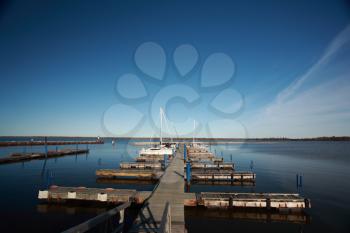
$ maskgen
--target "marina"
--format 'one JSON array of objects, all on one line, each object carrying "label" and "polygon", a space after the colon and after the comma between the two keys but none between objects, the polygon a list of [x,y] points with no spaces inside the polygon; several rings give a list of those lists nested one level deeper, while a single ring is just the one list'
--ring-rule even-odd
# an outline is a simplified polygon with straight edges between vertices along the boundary
[{"label": "marina", "polygon": [[[168,179],[169,185],[173,185],[171,180],[177,177],[182,178],[183,188],[180,197],[184,213],[185,229],[193,227],[187,221],[195,221],[200,218],[210,221],[221,221],[218,219],[247,220],[261,222],[275,222],[312,225],[313,221],[304,212],[308,213],[318,207],[313,205],[311,209],[312,199],[305,203],[306,194],[291,192],[284,189],[277,189],[272,185],[264,189],[259,188],[265,179],[259,170],[253,169],[253,173],[260,178],[254,182],[250,181],[229,181],[195,180],[196,171],[204,172],[204,168],[191,168],[191,181],[187,190],[185,154],[183,145],[179,145],[172,160],[168,160],[167,169],[121,168],[120,163],[133,164],[140,155],[136,152],[134,157],[114,164],[114,172],[126,172],[125,176],[129,176],[131,171],[138,175],[156,170],[161,173],[156,179],[143,178],[139,179],[133,177],[117,179],[114,177],[110,178],[99,177],[94,173],[100,170],[110,170],[104,168],[106,162],[102,161],[100,166],[98,160],[99,152],[90,148],[89,157],[61,157],[61,161],[73,161],[77,158],[80,165],[95,160],[97,169],[92,169],[84,175],[91,178],[91,183],[75,182],[75,178],[70,180],[74,182],[57,182],[56,173],[51,183],[58,185],[66,196],[58,201],[54,198],[50,200],[39,199],[39,190],[43,191],[52,189],[48,188],[37,189],[35,194],[40,206],[40,213],[50,214],[58,211],[68,213],[73,210],[80,215],[82,210],[86,208],[87,213],[93,214],[93,206],[97,207],[100,215],[103,207],[127,203],[122,194],[116,203],[99,201],[97,197],[99,193],[107,193],[105,189],[124,190],[131,190],[137,193],[144,192],[143,203],[137,204],[146,218],[147,206],[151,211],[155,206],[160,210],[155,212],[164,212],[166,203],[162,202],[156,205],[161,196],[161,190],[158,190],[167,170],[178,157],[181,161],[182,173],[177,170],[180,175],[173,173],[175,177]],[[230,153],[224,153],[223,164],[234,164],[234,169],[212,168],[207,168],[205,172],[238,172],[246,170],[250,161],[240,159],[236,153],[233,157],[233,162],[230,162]],[[76,199],[68,199],[68,191],[73,192],[81,186],[84,186],[86,190],[93,189],[98,189],[89,199],[86,195],[86,200],[78,200],[82,196],[76,190]],[[57,225],[57,229],[65,230],[85,222],[78,219],[76,223],[61,229]],[[268,195],[279,194],[275,199],[269,198],[272,200],[270,210],[268,208]],[[130,211],[136,203],[131,197],[129,206],[124,211]],[[109,145],[111,151],[117,148],[123,153],[122,144],[118,143],[115,148]],[[214,148],[222,158],[219,146],[206,149],[214,152]],[[138,214],[133,220],[135,225],[142,219]],[[164,192],[163,196],[175,195],[175,191],[170,192]],[[53,159],[46,165],[52,171]],[[176,205],[177,199],[173,197],[174,203],[169,203],[170,211],[172,205]],[[173,222],[174,227],[182,226],[181,222]],[[295,174],[291,178],[293,187],[295,184]],[[162,223],[162,219],[156,222],[158,229]],[[191,143],[187,143],[186,149],[191,148]],[[206,160],[205,164],[215,164]],[[70,177],[77,177],[71,173]],[[143,191],[141,187],[148,187]],[[159,196],[152,196],[157,192]],[[190,213],[197,212],[197,216]],[[248,165],[242,166],[245,161]],[[284,195],[290,195],[286,199]],[[178,208],[175,214],[179,213]],[[202,159],[199,163],[203,164]],[[44,207],[46,212],[42,211]]]},{"label": "marina", "polygon": [[[220,181],[222,185],[231,185],[238,184],[242,185],[255,183],[256,174],[252,172],[235,171],[234,164],[222,161],[214,162],[215,154],[211,153],[205,145],[193,144],[179,144],[156,147],[148,149],[142,149],[134,162],[122,162],[119,169],[100,169],[96,171],[97,182],[107,184],[120,183],[129,184],[148,181],[158,182],[153,190],[139,192],[135,190],[107,188],[103,189],[80,187],[70,187],[52,186],[47,190],[39,190],[38,199],[48,202],[63,203],[77,201],[112,204],[122,204],[118,211],[112,212],[121,218],[121,224],[115,229],[109,229],[113,231],[119,229],[124,224],[121,212],[129,208],[132,203],[142,206],[131,227],[129,232],[164,232],[185,232],[185,207],[195,208],[220,209],[224,211],[231,209],[263,209],[267,211],[276,210],[300,211],[312,207],[309,199],[303,197],[296,193],[251,193],[215,192],[185,193],[185,187],[200,182],[210,185]],[[71,228],[65,232],[75,232],[79,229],[91,230],[93,226],[109,221],[110,215],[101,214],[96,219],[92,219]],[[158,158],[154,161],[142,162],[136,159],[149,156]],[[271,214],[262,214],[255,217],[260,220],[270,218]],[[249,218],[250,215],[239,214],[241,218]],[[164,158],[162,162],[158,162],[160,158]],[[193,157],[197,161],[191,161]],[[278,221],[277,215],[273,215]],[[91,225],[91,221],[96,222]]]}]

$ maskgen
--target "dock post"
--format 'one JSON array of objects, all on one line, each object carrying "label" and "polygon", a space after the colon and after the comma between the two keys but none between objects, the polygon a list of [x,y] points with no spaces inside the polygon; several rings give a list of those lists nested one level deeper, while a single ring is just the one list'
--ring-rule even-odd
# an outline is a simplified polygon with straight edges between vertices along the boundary
[{"label": "dock post", "polygon": [[221,151],[221,156],[223,160],[223,151]]},{"label": "dock post", "polygon": [[47,158],[48,157],[48,153],[47,142],[47,138],[46,136],[44,140],[45,142],[45,157]]},{"label": "dock post", "polygon": [[46,171],[46,179],[47,185],[46,183],[47,189],[50,187],[51,183],[50,171],[48,168]]},{"label": "dock post", "polygon": [[299,187],[299,176],[300,175],[296,174],[296,184],[297,190]]},{"label": "dock post", "polygon": [[253,160],[251,160],[250,165],[250,169],[252,172],[254,165]]},{"label": "dock post", "polygon": [[167,166],[167,154],[162,155],[164,156],[164,170]]},{"label": "dock post", "polygon": [[232,153],[230,156],[231,164],[233,160],[232,159]]},{"label": "dock post", "polygon": [[302,175],[300,175],[299,178],[299,187],[302,187]]},{"label": "dock post", "polygon": [[187,183],[190,184],[191,180],[191,165],[190,161],[187,161],[186,164],[186,175]]},{"label": "dock post", "polygon": [[187,151],[186,144],[184,144],[184,161],[188,160],[187,159]]}]

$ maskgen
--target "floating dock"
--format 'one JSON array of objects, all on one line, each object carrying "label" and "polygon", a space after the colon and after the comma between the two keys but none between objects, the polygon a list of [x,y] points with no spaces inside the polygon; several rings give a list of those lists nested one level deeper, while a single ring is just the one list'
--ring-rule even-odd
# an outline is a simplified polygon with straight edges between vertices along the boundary
[{"label": "floating dock", "polygon": [[191,201],[187,199],[187,203],[192,203],[192,206],[202,206],[210,208],[255,208],[278,209],[299,209],[311,208],[310,200],[302,197],[298,194],[280,193],[242,193],[208,192],[202,192],[195,195],[195,199]]},{"label": "floating dock", "polygon": [[10,156],[2,158],[0,158],[0,164],[11,163],[19,162],[37,159],[43,159],[60,157],[68,155],[84,154],[89,153],[89,149],[79,149],[75,150],[69,149],[63,149],[65,150],[49,151],[48,150],[47,156],[46,158],[46,153],[15,153]]},{"label": "floating dock", "polygon": [[[215,163],[199,162],[191,162],[191,169],[200,169],[207,170],[214,169],[218,170],[222,169],[227,170],[234,170],[234,164],[232,163],[222,163],[224,162],[219,163]],[[186,170],[186,166],[187,166],[185,163],[184,167]]]},{"label": "floating dock", "polygon": [[100,177],[96,179],[96,183],[101,184],[125,184],[142,185],[153,185],[157,183],[159,181],[156,179],[122,179],[106,178]]},{"label": "floating dock", "polygon": [[224,212],[222,209],[212,208],[189,207],[185,207],[185,211],[186,217],[199,219],[202,221],[213,219],[217,220],[218,219],[228,220],[232,219],[241,220],[246,220],[260,222],[284,222],[296,224],[305,224],[310,223],[311,220],[309,215],[301,211],[293,211],[284,213],[280,211],[275,211],[259,209],[243,209],[239,208],[233,209],[226,209]]},{"label": "floating dock", "polygon": [[162,168],[162,164],[158,162],[150,163],[152,162],[122,162],[124,163],[120,163],[120,168],[123,169],[160,169]]},{"label": "floating dock", "polygon": [[162,175],[163,175],[163,171],[157,170],[149,170],[129,169],[123,169],[119,170],[115,169],[101,169],[96,171],[96,176],[99,178],[121,179],[129,179],[150,180],[159,180]]},{"label": "floating dock", "polygon": [[[196,181],[255,181],[256,176],[255,173],[251,172],[238,172],[227,170],[193,170],[191,173],[191,180]],[[187,180],[187,178],[185,175],[185,179]]]},{"label": "floating dock", "polygon": [[101,202],[115,204],[119,203],[132,202],[138,204],[142,204],[145,200],[150,194],[150,192],[137,192],[136,190],[107,188],[105,189],[92,188],[80,187],[68,187],[52,186],[47,190],[39,191],[38,196],[38,200],[44,200],[48,202],[55,202],[78,201],[86,201]]},{"label": "floating dock", "polygon": [[201,158],[199,157],[195,158],[192,157],[188,159],[192,162],[196,162],[201,163],[201,162],[206,163],[222,163],[224,162],[223,158],[214,157],[210,158]]},{"label": "floating dock", "polygon": [[135,159],[137,163],[138,162],[145,162],[156,163],[158,162],[163,163],[164,161],[164,159],[162,158],[149,158],[142,156],[144,157],[138,157]]},{"label": "floating dock", "polygon": [[46,141],[48,142],[42,141],[12,141],[0,142],[0,147],[19,146],[29,146],[48,145],[67,145],[86,144],[104,144],[104,141],[102,140],[97,140],[95,141]]}]

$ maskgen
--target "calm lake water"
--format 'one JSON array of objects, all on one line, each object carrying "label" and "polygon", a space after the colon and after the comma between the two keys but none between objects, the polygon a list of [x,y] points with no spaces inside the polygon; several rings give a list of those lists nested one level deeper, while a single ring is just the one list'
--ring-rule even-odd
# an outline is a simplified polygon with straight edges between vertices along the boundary
[{"label": "calm lake water", "polygon": [[[231,232],[235,231],[254,232],[313,232],[350,232],[350,224],[348,220],[350,209],[350,142],[277,142],[275,143],[252,143],[210,146],[211,151],[216,153],[227,161],[231,161],[231,154],[237,170],[250,170],[251,160],[254,165],[253,170],[257,175],[256,185],[252,187],[229,186],[219,185],[191,185],[190,192],[213,191],[256,192],[297,192],[296,183],[296,173],[303,174],[303,187],[300,191],[302,195],[311,199],[312,208],[306,211],[311,220],[309,224],[298,224],[282,222],[271,222],[267,223],[250,220],[227,219],[214,216],[207,217],[185,211],[188,232]],[[120,139],[114,147],[109,140],[103,145],[89,145],[90,153],[63,157],[55,159],[29,161],[29,162],[0,165],[0,181],[1,185],[0,200],[1,211],[0,232],[59,232],[98,214],[104,210],[103,208],[85,207],[41,205],[37,199],[38,190],[46,188],[48,182],[46,175],[48,171],[53,175],[51,184],[66,186],[106,187],[145,190],[152,190],[154,185],[114,184],[101,184],[96,182],[95,170],[103,168],[117,168],[121,161],[132,161],[140,147],[133,146],[130,141]],[[11,153],[18,152],[44,151],[43,146],[28,147],[12,147],[0,148],[0,156],[5,156]],[[57,148],[75,148],[75,145],[64,145]],[[79,145],[79,148],[86,148],[86,145]],[[57,146],[50,146],[53,151]]]}]

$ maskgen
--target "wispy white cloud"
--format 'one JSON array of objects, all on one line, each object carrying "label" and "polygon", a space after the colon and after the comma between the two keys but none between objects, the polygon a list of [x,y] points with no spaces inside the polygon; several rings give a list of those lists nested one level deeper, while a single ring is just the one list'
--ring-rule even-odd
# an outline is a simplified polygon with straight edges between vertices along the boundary
[{"label": "wispy white cloud", "polygon": [[347,25],[333,40],[326,49],[324,53],[320,59],[306,72],[300,77],[298,78],[291,84],[281,92],[279,94],[277,97],[276,101],[277,103],[281,103],[285,101],[295,93],[302,86],[305,81],[313,77],[314,74],[318,71],[338,54],[341,48],[346,45],[349,41],[350,37],[350,25]]},{"label": "wispy white cloud", "polygon": [[301,76],[296,78],[295,81],[277,95],[276,99],[270,104],[261,110],[251,119],[245,122],[248,129],[249,134],[253,136],[279,136],[296,137],[329,135],[350,135],[350,129],[350,58],[350,25],[349,25],[334,38],[318,61],[306,72]]}]

